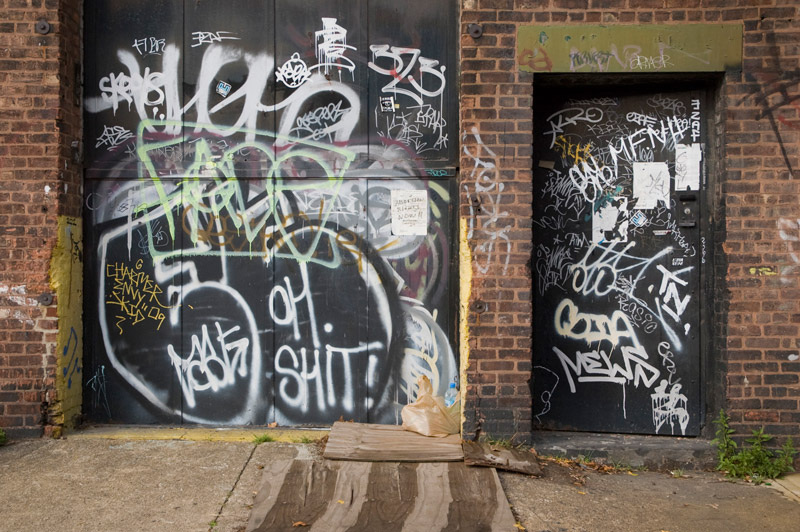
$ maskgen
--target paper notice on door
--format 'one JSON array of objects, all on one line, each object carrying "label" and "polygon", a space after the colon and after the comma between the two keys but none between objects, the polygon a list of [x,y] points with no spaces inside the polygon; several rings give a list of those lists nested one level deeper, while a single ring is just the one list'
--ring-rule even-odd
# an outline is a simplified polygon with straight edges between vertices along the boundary
[{"label": "paper notice on door", "polygon": [[676,144],[676,151],[675,178],[675,190],[680,191],[691,190],[695,191],[699,190],[700,184],[700,173],[702,157],[701,145],[699,143],[687,144]]},{"label": "paper notice on door", "polygon": [[428,195],[426,190],[391,190],[391,226],[393,235],[406,236],[426,235],[428,224]]},{"label": "paper notice on door", "polygon": [[593,213],[592,224],[592,243],[599,244],[605,242],[626,242],[627,238],[629,219],[627,207],[628,200],[623,197],[613,197],[609,199]]},{"label": "paper notice on door", "polygon": [[666,206],[669,206],[670,176],[668,166],[666,162],[649,163],[633,162],[633,195],[634,199],[638,200],[635,206],[636,209],[655,209],[660,201]]}]

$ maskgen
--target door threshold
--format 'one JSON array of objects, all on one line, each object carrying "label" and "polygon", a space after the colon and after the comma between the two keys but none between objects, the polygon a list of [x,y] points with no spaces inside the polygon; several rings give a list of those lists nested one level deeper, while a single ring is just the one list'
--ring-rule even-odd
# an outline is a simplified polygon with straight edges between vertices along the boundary
[{"label": "door threshold", "polygon": [[713,470],[716,466],[717,454],[711,440],[698,437],[686,437],[577,432],[555,431],[538,431],[534,430],[532,434],[532,447],[541,455],[564,456],[571,459],[576,459],[581,456],[586,459],[609,464],[660,471],[680,469],[689,470]]},{"label": "door threshold", "polygon": [[193,441],[244,442],[252,443],[256,437],[268,435],[273,442],[292,443],[305,443],[311,440],[316,440],[326,435],[331,427],[302,428],[257,426],[243,427],[166,426],[134,425],[92,425],[84,428],[70,430],[65,432],[64,436],[70,438],[99,439],[134,440],[170,440]]}]

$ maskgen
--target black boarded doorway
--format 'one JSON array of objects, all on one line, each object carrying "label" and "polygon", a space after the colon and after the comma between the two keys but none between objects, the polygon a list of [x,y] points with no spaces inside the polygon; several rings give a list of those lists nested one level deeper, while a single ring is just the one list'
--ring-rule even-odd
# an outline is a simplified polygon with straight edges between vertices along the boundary
[{"label": "black boarded doorway", "polygon": [[698,435],[700,427],[700,327],[701,209],[705,184],[703,146],[704,99],[701,92],[616,87],[610,90],[537,87],[534,112],[533,177],[533,323],[534,427],[547,429],[671,435]]}]

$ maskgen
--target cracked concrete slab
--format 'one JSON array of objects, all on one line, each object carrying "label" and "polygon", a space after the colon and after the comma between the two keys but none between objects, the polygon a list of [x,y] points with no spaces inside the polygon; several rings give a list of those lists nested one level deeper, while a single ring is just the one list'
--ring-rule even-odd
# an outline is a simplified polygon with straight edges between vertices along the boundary
[{"label": "cracked concrete slab", "polygon": [[215,519],[249,459],[254,447],[252,443],[177,441],[140,441],[65,439],[18,443],[0,449],[0,506],[3,510],[3,528],[20,532],[50,530],[69,531],[148,530],[208,530],[209,524]]},{"label": "cracked concrete slab", "polygon": [[260,487],[263,472],[268,464],[281,461],[289,462],[297,458],[304,458],[308,453],[307,447],[313,447],[308,445],[277,443],[268,443],[255,447],[251,457],[217,519],[213,532],[241,532],[246,529],[254,499]]},{"label": "cracked concrete slab", "polygon": [[[263,471],[282,461],[320,459],[316,445],[269,443],[256,446],[251,442],[81,438],[71,437],[60,440],[25,440],[0,448],[0,529],[19,531],[104,531],[115,530],[160,531],[242,532],[246,528],[255,495],[261,485]],[[608,475],[549,462],[543,469],[545,475],[539,479],[513,473],[501,473],[502,484],[518,518],[529,532],[630,531],[696,531],[761,530],[794,532],[800,519],[800,505],[770,488],[728,481],[718,474],[682,470],[675,479],[668,474],[638,471]],[[790,484],[795,477],[787,477],[783,483]]]},{"label": "cracked concrete slab", "polygon": [[500,473],[501,482],[517,516],[528,532],[692,532],[696,531],[713,532],[746,531],[795,532],[800,522],[800,504],[789,500],[772,488],[730,481],[719,474],[702,472],[675,472],[676,478],[670,474],[644,471],[625,473],[604,474],[592,471],[575,471],[551,462],[542,470],[546,471],[541,479],[513,473]]}]

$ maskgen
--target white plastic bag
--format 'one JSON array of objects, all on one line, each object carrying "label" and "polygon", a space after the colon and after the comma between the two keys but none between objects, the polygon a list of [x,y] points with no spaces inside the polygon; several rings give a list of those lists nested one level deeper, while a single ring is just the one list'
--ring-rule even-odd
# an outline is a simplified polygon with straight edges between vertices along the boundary
[{"label": "white plastic bag", "polygon": [[413,431],[428,436],[442,437],[452,434],[460,433],[460,400],[456,400],[454,404],[449,407],[445,406],[444,398],[434,395],[431,383],[427,376],[422,375],[418,380],[418,395],[416,401],[403,407],[401,413],[403,429]]}]

